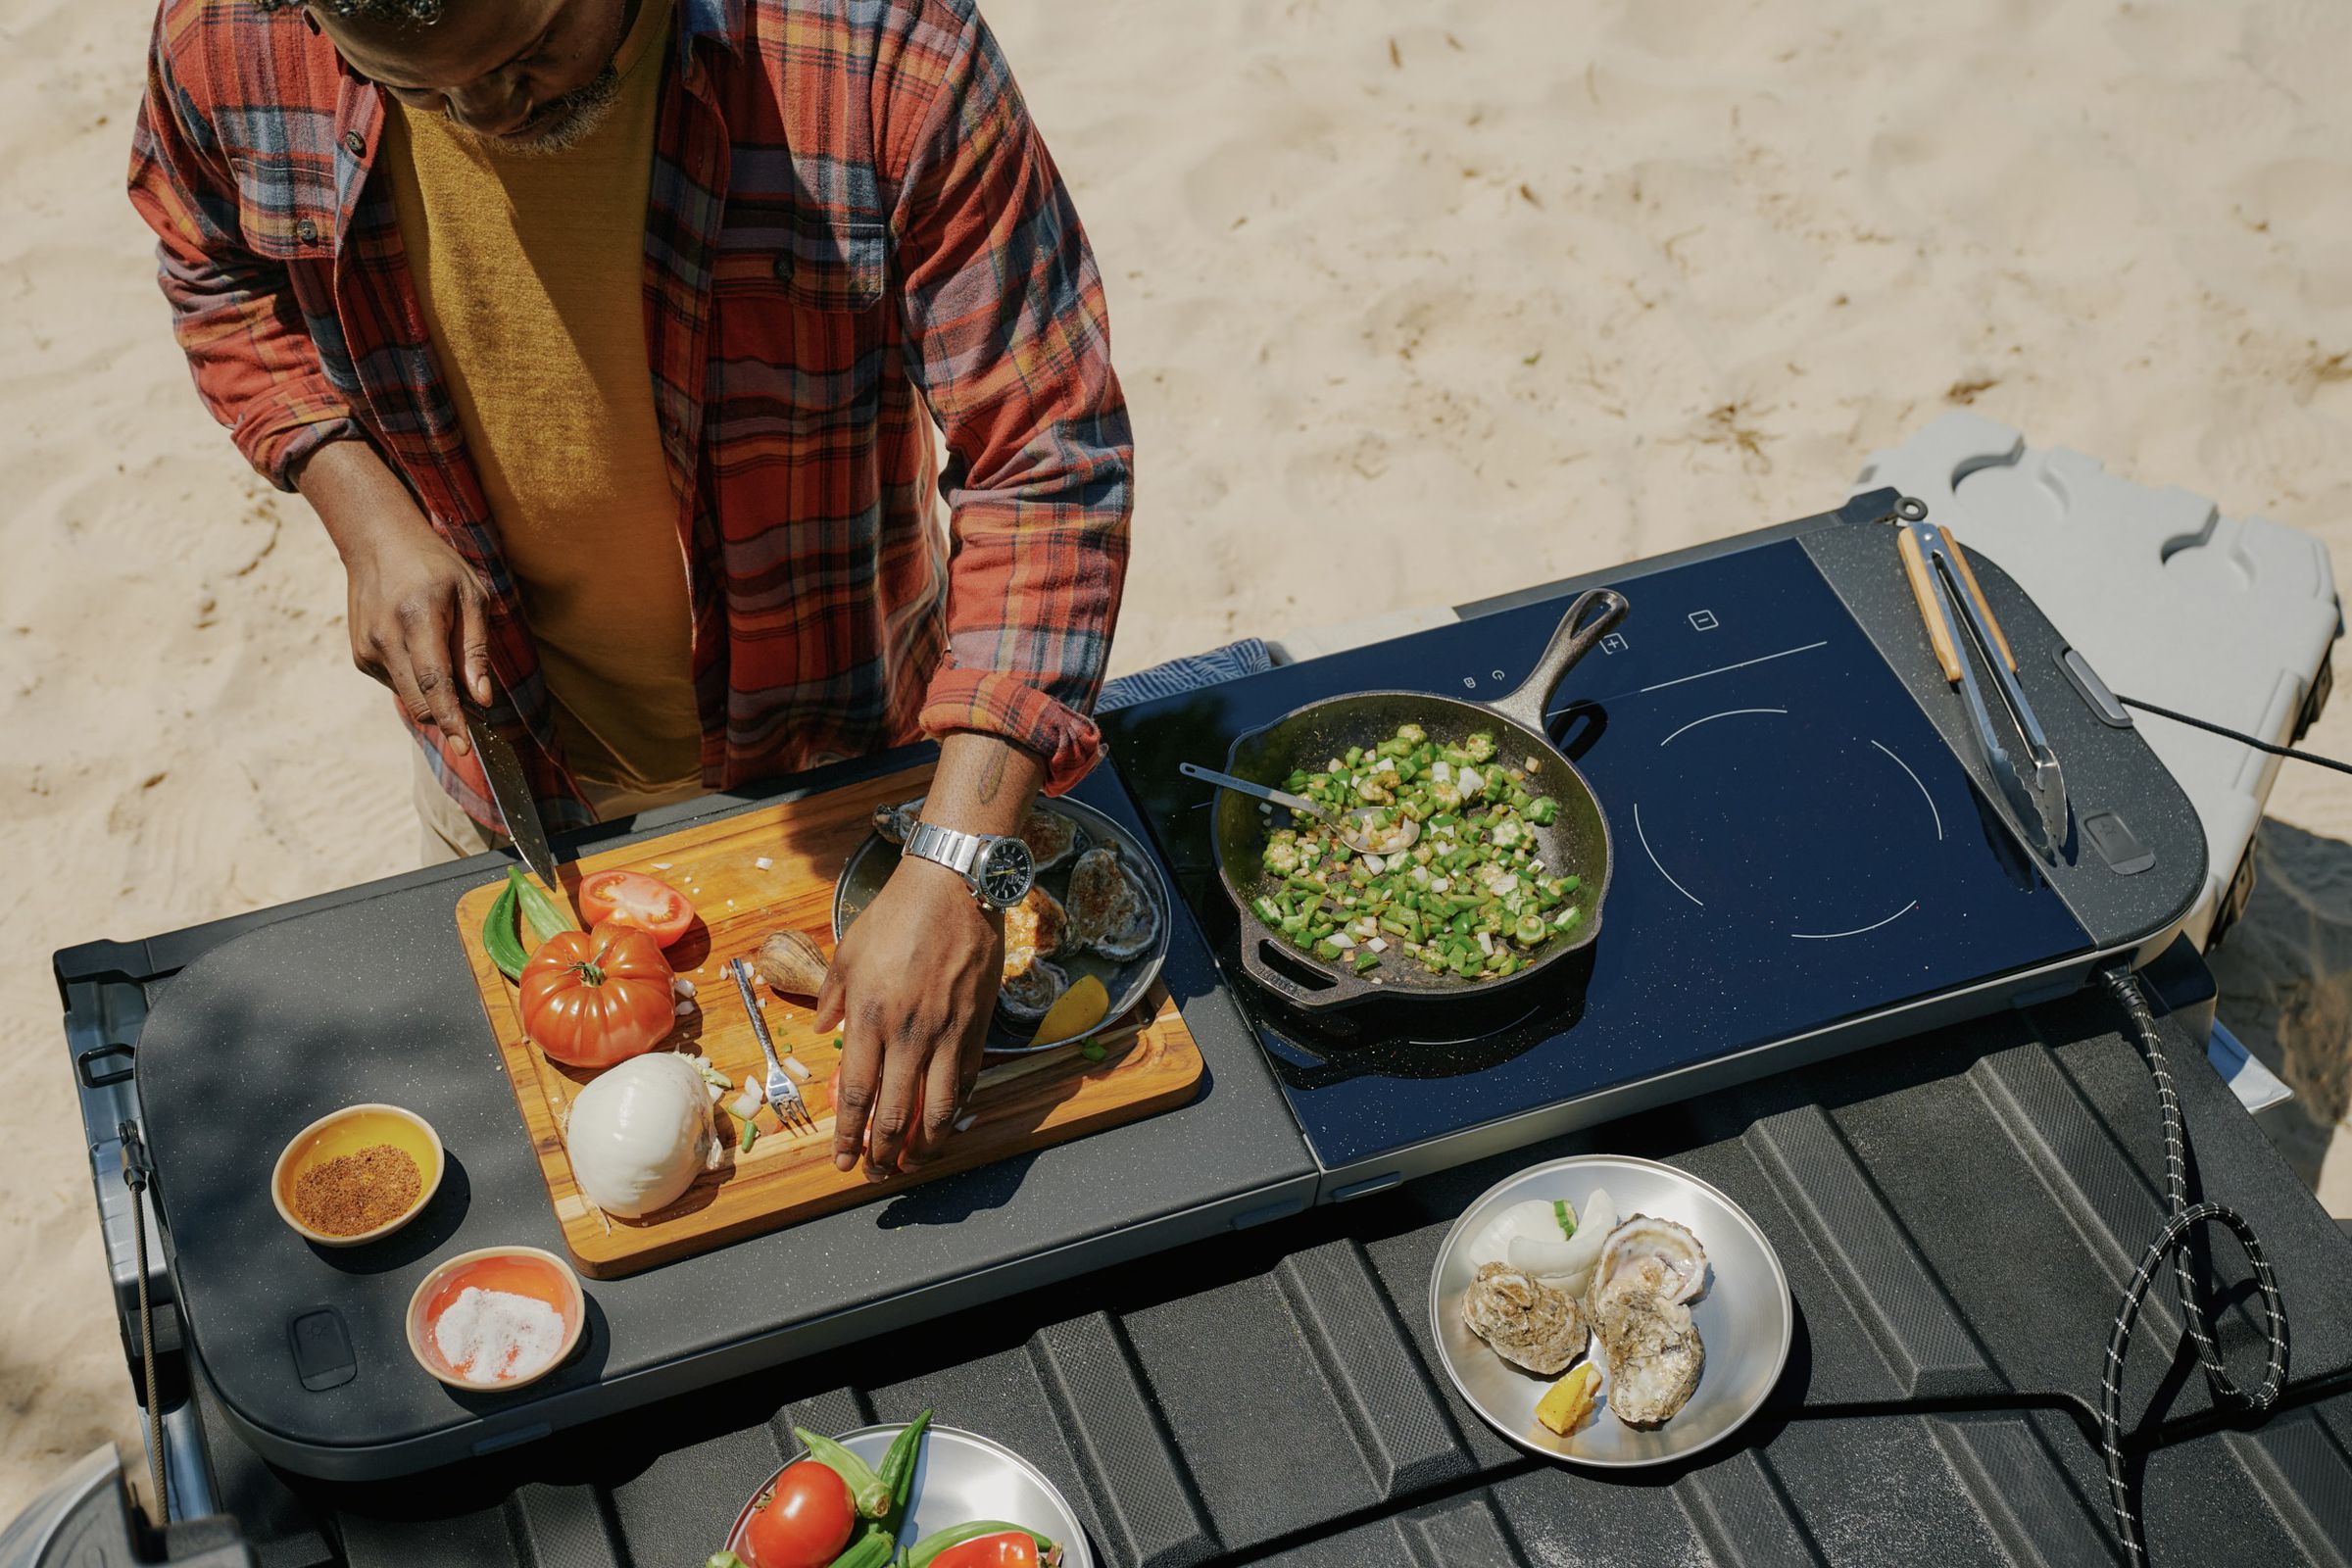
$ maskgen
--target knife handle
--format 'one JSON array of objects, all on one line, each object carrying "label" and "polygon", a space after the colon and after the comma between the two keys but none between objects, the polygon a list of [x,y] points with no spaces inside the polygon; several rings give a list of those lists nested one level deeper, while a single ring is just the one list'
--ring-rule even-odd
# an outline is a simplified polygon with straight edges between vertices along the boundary
[{"label": "knife handle", "polygon": [[2009,670],[2014,674],[2018,668],[2017,661],[1964,552],[1947,528],[1940,528],[1944,544],[1986,627],[1990,629],[2001,656]]},{"label": "knife handle", "polygon": [[1898,550],[1925,627],[1946,683],[1957,684],[1963,676],[1959,651],[1953,641],[1953,628],[1934,581],[1930,565],[1912,528],[1906,526],[1898,531]]}]

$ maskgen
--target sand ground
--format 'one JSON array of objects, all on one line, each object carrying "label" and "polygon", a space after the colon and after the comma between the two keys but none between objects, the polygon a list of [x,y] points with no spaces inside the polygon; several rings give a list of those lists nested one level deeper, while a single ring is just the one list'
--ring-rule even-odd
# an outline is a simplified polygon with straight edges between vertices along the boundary
[{"label": "sand ground", "polygon": [[[1246,632],[1464,599],[1815,511],[1841,498],[1862,457],[1962,402],[2149,484],[2176,483],[2322,534],[2352,580],[2352,116],[2337,72],[2352,52],[2352,12],[2328,0],[1953,0],[1933,7],[1839,0],[994,0],[989,11],[1084,212],[1103,266],[1142,455],[1135,567],[1115,662],[1123,670]],[[0,20],[0,841],[17,894],[0,905],[0,1520],[71,1457],[111,1437],[137,1451],[45,959],[59,943],[140,936],[396,871],[412,855],[405,760],[384,701],[348,663],[339,565],[305,509],[254,480],[189,392],[120,181],[151,8],[125,0],[17,0]],[[2276,792],[2255,911],[2225,958],[2225,1009],[2307,1093],[2283,1139],[2340,1213],[2352,1213],[2352,1162],[2325,1152],[2344,1099],[2352,977],[2352,794],[2338,777],[2288,767]],[[2311,744],[2352,755],[2352,703],[2340,700]]]}]

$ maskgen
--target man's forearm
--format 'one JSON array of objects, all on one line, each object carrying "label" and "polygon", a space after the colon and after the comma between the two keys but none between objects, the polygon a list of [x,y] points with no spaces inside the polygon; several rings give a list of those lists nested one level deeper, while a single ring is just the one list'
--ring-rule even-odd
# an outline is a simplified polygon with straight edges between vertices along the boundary
[{"label": "man's forearm", "polygon": [[419,528],[431,530],[405,486],[368,442],[359,439],[330,441],[308,455],[291,476],[296,488],[314,510],[347,566],[360,557],[389,542],[385,535]]},{"label": "man's forearm", "polygon": [[1044,760],[1001,737],[976,731],[959,731],[947,735],[941,742],[940,760],[922,811],[925,821],[964,832],[1010,835],[1018,832],[1047,774]]}]

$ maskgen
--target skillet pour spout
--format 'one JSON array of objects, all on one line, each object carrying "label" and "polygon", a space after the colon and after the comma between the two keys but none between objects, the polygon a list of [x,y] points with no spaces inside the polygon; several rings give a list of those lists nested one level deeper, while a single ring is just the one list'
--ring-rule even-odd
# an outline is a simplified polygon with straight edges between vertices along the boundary
[{"label": "skillet pour spout", "polygon": [[1611,863],[1610,838],[1604,813],[1584,777],[1548,735],[1544,714],[1570,671],[1623,620],[1631,608],[1625,596],[1606,588],[1583,592],[1569,607],[1525,679],[1507,695],[1489,705],[1429,692],[1378,691],[1329,698],[1305,705],[1231,742],[1223,770],[1241,778],[1274,785],[1292,770],[1357,746],[1369,750],[1409,721],[1451,739],[1491,729],[1504,757],[1539,760],[1543,790],[1559,804],[1552,825],[1535,830],[1544,864],[1580,877],[1584,918],[1573,936],[1547,944],[1527,966],[1507,977],[1475,980],[1427,974],[1415,965],[1396,973],[1360,975],[1321,962],[1294,948],[1258,917],[1250,902],[1265,880],[1260,861],[1267,828],[1249,797],[1221,790],[1215,806],[1213,839],[1220,880],[1241,920],[1241,964],[1252,980],[1293,1006],[1311,1012],[1355,1005],[1376,999],[1460,1004],[1471,991],[1482,997],[1519,986],[1592,943],[1598,934]]}]

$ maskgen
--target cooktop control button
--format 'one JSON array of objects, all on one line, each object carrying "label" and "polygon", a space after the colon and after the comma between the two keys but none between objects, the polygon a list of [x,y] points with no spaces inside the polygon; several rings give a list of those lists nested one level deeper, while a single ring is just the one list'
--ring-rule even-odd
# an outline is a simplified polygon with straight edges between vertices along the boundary
[{"label": "cooktop control button", "polygon": [[289,1338],[300,1382],[307,1391],[321,1392],[349,1383],[356,1377],[356,1358],[343,1321],[335,1308],[321,1307],[295,1317],[289,1325]]},{"label": "cooktop control button", "polygon": [[2057,655],[2060,666],[2076,689],[2102,721],[2111,727],[2132,727],[2132,719],[2085,659],[2076,649],[2066,648]]},{"label": "cooktop control button", "polygon": [[2082,822],[2082,833],[2113,871],[2121,875],[2133,875],[2151,868],[2156,862],[2156,857],[2136,837],[2119,814],[2110,811],[2092,815]]}]

